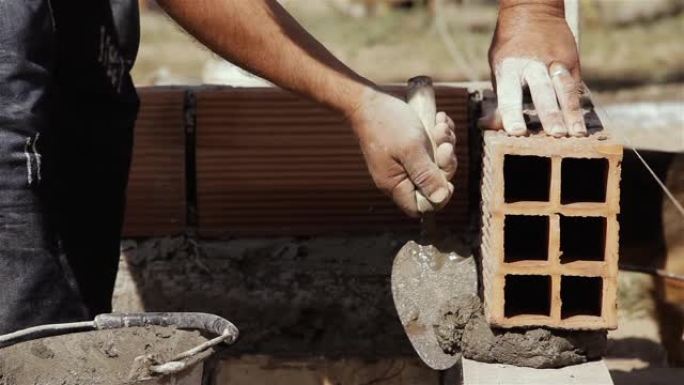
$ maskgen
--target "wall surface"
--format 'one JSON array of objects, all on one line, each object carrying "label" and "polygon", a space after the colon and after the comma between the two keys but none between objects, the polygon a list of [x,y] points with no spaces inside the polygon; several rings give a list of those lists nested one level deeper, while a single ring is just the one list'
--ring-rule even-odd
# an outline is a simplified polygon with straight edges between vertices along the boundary
[{"label": "wall surface", "polygon": [[[152,87],[140,89],[141,109],[136,128],[136,136],[128,195],[129,202],[124,233],[128,237],[143,237],[181,234],[187,231],[197,232],[201,237],[221,238],[237,236],[301,236],[339,232],[356,233],[408,230],[418,230],[417,221],[408,218],[374,186],[353,132],[343,116],[288,92],[275,88],[189,87]],[[440,220],[452,229],[465,229],[469,220],[470,149],[469,132],[470,95],[466,87],[435,85],[438,109],[447,112],[455,122],[458,141],[455,147],[459,168],[453,180],[455,188],[453,199],[440,215]],[[387,86],[385,90],[403,99],[405,91],[401,86]]]},{"label": "wall surface", "polygon": [[412,351],[395,311],[390,291],[389,276],[394,255],[408,237],[385,234],[367,236],[298,238],[241,239],[222,241],[197,241],[183,237],[155,239],[140,242],[128,241],[124,245],[114,302],[115,311],[200,311],[214,313],[233,321],[243,335],[231,351],[235,353],[252,353],[288,356],[315,355],[364,357],[371,358],[411,355]]}]

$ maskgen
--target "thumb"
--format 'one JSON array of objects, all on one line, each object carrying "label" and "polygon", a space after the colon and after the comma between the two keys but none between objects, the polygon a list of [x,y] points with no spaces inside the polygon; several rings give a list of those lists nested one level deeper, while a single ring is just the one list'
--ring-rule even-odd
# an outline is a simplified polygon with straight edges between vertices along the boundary
[{"label": "thumb", "polygon": [[443,207],[448,201],[453,191],[453,186],[449,183],[444,174],[433,161],[424,147],[420,146],[418,150],[411,152],[406,158],[403,165],[411,181],[422,194],[437,208]]}]

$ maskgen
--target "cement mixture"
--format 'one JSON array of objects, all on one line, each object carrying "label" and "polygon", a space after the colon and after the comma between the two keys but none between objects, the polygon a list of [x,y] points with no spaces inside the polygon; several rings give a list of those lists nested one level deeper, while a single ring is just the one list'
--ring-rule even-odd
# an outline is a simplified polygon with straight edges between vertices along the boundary
[{"label": "cement mixture", "polygon": [[[163,311],[201,311],[215,313],[236,323],[243,333],[241,339],[231,347],[231,353],[243,354],[351,356],[373,358],[415,354],[397,317],[387,279],[392,258],[408,238],[384,234],[361,237],[341,237],[250,239],[193,243],[191,239],[180,237],[127,243],[119,277],[119,288],[114,303],[117,311],[144,311],[147,307]],[[479,300],[468,305],[453,303],[434,315],[425,326],[430,329],[436,322],[443,349],[455,353],[465,351],[466,357],[488,362],[506,362],[522,366],[553,367],[575,364],[601,357],[606,338],[603,332],[576,332],[569,335],[544,329],[491,330],[485,325]],[[472,256],[458,265],[459,279],[468,288],[439,299],[438,303],[449,303],[454,294],[476,294],[477,271]],[[428,279],[406,279],[406,284],[436,284]],[[465,330],[474,313],[479,315],[480,327],[473,319],[470,331]],[[515,362],[501,350],[520,352]],[[435,298],[415,298],[421,304]],[[525,348],[523,342],[529,342],[531,347]],[[469,343],[464,350],[461,341]],[[575,338],[587,339],[576,343]],[[420,277],[408,271],[409,276]],[[131,289],[122,290],[124,284]],[[535,341],[535,331],[540,334]]]},{"label": "cement mixture", "polygon": [[[114,384],[147,385],[172,383],[165,379],[141,379],[141,361],[150,362],[163,362],[182,352],[206,341],[198,332],[179,330],[169,327],[148,327],[98,331],[65,335],[31,341],[0,349],[0,385],[110,385]],[[135,361],[139,356],[144,356],[144,360]]]},{"label": "cement mixture", "polygon": [[536,368],[556,368],[583,363],[590,360],[599,359],[605,354],[607,343],[607,333],[603,331],[562,331],[543,328],[521,329],[501,329],[491,328],[484,318],[482,303],[477,294],[465,294],[450,299],[440,309],[441,316],[433,327],[441,348],[447,353],[452,354],[462,353],[464,357],[478,361]]}]

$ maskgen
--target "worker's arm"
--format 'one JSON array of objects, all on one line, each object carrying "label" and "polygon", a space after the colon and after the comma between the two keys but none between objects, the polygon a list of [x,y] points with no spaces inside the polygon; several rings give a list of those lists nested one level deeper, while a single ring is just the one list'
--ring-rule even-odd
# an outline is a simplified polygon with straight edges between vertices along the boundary
[{"label": "worker's arm", "polygon": [[370,171],[377,186],[392,197],[403,210],[414,217],[418,214],[415,199],[416,186],[437,205],[445,203],[449,198],[453,189],[448,180],[455,170],[453,123],[443,114],[439,115],[434,134],[438,147],[436,162],[431,161],[429,143],[419,119],[406,103],[378,90],[371,82],[355,73],[338,60],[308,33],[274,0],[157,0],[170,16],[205,45],[224,58],[283,87],[304,95],[344,113],[351,123],[358,137]]},{"label": "worker's arm", "polygon": [[527,131],[522,110],[522,88],[528,86],[536,109],[545,132],[554,136],[586,136],[586,130],[580,104],[581,85],[580,64],[576,42],[565,19],[563,0],[500,0],[498,21],[489,53],[489,59],[498,99],[498,117],[491,122],[495,129],[503,127],[510,135],[524,135]]}]

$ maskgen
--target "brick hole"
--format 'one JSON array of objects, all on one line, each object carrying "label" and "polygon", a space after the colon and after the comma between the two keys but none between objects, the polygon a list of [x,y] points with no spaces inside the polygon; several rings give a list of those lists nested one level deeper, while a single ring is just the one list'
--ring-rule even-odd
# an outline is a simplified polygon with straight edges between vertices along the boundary
[{"label": "brick hole", "polygon": [[507,215],[504,220],[504,262],[514,262],[526,260],[548,260],[549,230],[549,216],[537,216]]},{"label": "brick hole", "polygon": [[608,159],[590,159],[564,158],[561,162],[561,203],[590,202],[606,202],[607,179],[609,164]]},{"label": "brick hole", "polygon": [[507,275],[505,278],[504,295],[504,314],[506,318],[522,315],[541,315],[550,316],[551,306],[551,277],[539,275]]},{"label": "brick hole", "polygon": [[561,255],[560,259],[561,263],[566,263],[583,260],[584,261],[605,261],[606,233],[607,222],[605,217],[574,217],[560,216],[560,245]]},{"label": "brick hole", "polygon": [[601,316],[602,304],[603,282],[602,278],[598,277],[586,277],[564,276],[561,279],[561,299],[562,303],[561,310],[561,318],[565,319],[576,315]]},{"label": "brick hole", "polygon": [[549,201],[551,173],[551,159],[547,157],[510,155],[505,155],[504,160],[504,196],[505,202],[511,203],[521,201]]}]

